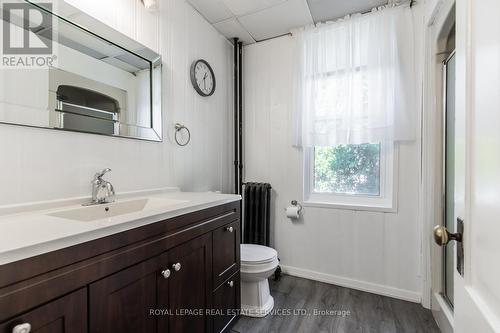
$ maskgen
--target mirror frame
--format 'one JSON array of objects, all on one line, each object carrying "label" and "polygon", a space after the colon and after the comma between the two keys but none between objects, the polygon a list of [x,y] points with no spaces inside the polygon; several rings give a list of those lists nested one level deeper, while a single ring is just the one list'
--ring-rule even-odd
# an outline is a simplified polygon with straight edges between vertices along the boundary
[{"label": "mirror frame", "polygon": [[[43,6],[43,3],[38,3],[32,0],[17,0],[20,2],[27,3],[84,32],[90,35],[138,57],[150,63],[151,126],[148,128],[119,122],[120,134],[108,134],[69,129],[47,126],[40,126],[10,122],[0,120],[0,124],[4,124],[27,127],[83,133],[140,140],[159,142],[163,142],[163,134],[162,127],[163,123],[162,106],[162,62],[161,55],[140,43],[63,1],[52,1],[57,4],[56,9],[60,14],[49,10]],[[91,30],[79,23],[64,17],[64,11],[73,12],[77,12],[82,22],[90,22],[93,29]],[[117,37],[121,41],[117,42],[112,42],[113,37]],[[133,51],[131,49],[137,49],[140,45],[140,49]],[[49,112],[54,111],[49,108]]]}]

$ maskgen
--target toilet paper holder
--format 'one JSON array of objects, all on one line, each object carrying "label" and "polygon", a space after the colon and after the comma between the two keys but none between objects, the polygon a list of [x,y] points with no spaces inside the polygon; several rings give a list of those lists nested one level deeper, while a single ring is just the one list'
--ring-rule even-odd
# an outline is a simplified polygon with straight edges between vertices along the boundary
[{"label": "toilet paper holder", "polygon": [[291,203],[292,206],[295,206],[299,208],[298,211],[299,215],[302,212],[303,208],[301,204],[297,202],[299,201],[296,200],[292,200]]}]

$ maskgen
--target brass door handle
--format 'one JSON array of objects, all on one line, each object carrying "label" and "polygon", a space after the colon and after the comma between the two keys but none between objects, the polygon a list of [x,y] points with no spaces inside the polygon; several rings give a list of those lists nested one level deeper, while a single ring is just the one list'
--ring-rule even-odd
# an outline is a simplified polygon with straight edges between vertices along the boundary
[{"label": "brass door handle", "polygon": [[437,245],[443,246],[447,245],[450,241],[454,240],[458,242],[462,242],[462,233],[450,233],[445,226],[438,225],[434,227],[433,232],[434,241],[435,241]]}]

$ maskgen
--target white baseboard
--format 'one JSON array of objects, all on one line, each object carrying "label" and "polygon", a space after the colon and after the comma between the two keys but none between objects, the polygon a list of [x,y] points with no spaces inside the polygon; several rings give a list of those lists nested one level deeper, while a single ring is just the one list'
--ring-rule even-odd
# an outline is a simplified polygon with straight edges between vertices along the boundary
[{"label": "white baseboard", "polygon": [[331,284],[381,295],[417,303],[421,303],[421,294],[417,292],[405,290],[373,283],[332,275],[295,267],[283,265],[279,265],[282,269],[283,273],[294,276]]}]

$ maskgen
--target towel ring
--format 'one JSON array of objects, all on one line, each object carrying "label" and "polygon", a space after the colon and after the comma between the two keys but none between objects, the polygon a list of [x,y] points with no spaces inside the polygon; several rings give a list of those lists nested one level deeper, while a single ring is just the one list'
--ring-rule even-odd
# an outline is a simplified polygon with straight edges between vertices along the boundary
[{"label": "towel ring", "polygon": [[[175,126],[175,131],[174,138],[176,142],[179,146],[185,146],[190,143],[191,135],[189,129],[185,126],[179,123],[176,123]],[[183,130],[183,129],[187,131],[188,137],[186,142],[184,143],[180,143],[177,136],[180,131]]]}]

